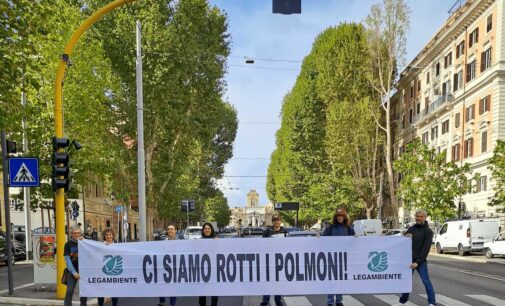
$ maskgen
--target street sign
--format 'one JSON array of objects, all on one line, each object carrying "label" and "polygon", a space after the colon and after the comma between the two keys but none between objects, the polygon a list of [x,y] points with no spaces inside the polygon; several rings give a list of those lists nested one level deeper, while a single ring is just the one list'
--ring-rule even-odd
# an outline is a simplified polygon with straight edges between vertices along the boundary
[{"label": "street sign", "polygon": [[9,159],[9,187],[37,187],[40,185],[39,174],[39,162],[38,158],[28,157],[14,157]]},{"label": "street sign", "polygon": [[118,205],[120,206],[115,206],[115,210],[118,214],[119,213],[122,211],[122,206]]},{"label": "street sign", "polygon": [[[190,212],[195,210],[195,201],[193,200],[183,200],[181,203],[181,211],[184,212]],[[189,210],[188,208],[189,206]]]},{"label": "street sign", "polygon": [[278,202],[280,203],[275,203],[275,210],[289,211],[290,210],[299,210],[299,203],[297,202]]}]

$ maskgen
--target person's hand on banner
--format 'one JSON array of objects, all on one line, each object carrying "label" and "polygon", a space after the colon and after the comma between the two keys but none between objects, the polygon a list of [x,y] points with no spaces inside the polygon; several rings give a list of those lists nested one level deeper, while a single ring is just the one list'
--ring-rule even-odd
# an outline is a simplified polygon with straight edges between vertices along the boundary
[{"label": "person's hand on banner", "polygon": [[73,274],[73,275],[76,280],[80,279],[80,277],[79,273],[75,272],[77,273]]},{"label": "person's hand on banner", "polygon": [[412,237],[412,234],[410,233],[408,233],[403,236],[405,237]]},{"label": "person's hand on banner", "polygon": [[410,266],[411,269],[417,269],[418,265],[418,264],[414,262],[414,264],[413,262]]}]

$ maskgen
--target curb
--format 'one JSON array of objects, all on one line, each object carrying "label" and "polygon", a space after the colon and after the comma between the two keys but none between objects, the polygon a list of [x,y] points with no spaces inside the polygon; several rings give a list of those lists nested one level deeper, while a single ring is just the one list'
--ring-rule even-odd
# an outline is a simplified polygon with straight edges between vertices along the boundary
[{"label": "curb", "polygon": [[[0,296],[0,304],[4,305],[5,304],[25,305],[28,306],[57,306],[63,305],[64,301],[63,300],[43,299],[38,299],[19,297],[10,297]],[[89,299],[87,305],[93,306],[98,305],[97,298]],[[72,305],[80,306],[80,301],[72,301]]]},{"label": "curb", "polygon": [[443,258],[452,259],[456,260],[472,262],[483,263],[487,263],[488,261],[487,259],[483,258],[477,258],[467,257],[456,255],[437,254],[437,253],[430,252],[429,256],[433,256]]}]

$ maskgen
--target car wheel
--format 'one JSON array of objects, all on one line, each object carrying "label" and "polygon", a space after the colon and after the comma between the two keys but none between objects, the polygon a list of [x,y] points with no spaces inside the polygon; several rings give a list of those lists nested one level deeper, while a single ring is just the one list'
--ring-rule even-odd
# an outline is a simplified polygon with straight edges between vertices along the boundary
[{"label": "car wheel", "polygon": [[485,254],[486,258],[490,259],[494,257],[493,253],[492,253],[491,249],[487,248],[485,252]]},{"label": "car wheel", "polygon": [[437,242],[436,246],[436,250],[438,254],[443,254],[443,250],[439,242],[438,244]]},{"label": "car wheel", "polygon": [[461,256],[465,256],[466,254],[466,253],[461,243],[460,245],[459,243],[458,248],[458,255]]}]

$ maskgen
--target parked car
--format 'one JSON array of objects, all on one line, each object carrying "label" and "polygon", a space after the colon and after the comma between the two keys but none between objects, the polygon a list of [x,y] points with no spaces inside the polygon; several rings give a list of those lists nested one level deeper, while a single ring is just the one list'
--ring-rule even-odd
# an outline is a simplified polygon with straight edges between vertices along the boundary
[{"label": "parked car", "polygon": [[382,224],[381,220],[377,219],[364,219],[360,220],[355,220],[353,223],[353,227],[356,234],[356,235],[361,236],[381,236],[382,234]]},{"label": "parked car", "polygon": [[459,220],[446,222],[441,228],[436,238],[435,246],[436,246],[437,253],[450,252],[457,252],[460,256],[464,256],[466,253],[474,251],[482,251],[484,247],[484,243],[491,241],[499,235],[499,219],[469,219],[465,220]]},{"label": "parked car", "polygon": [[406,231],[405,229],[390,229],[383,235],[386,236],[403,236]]},{"label": "parked car", "polygon": [[484,243],[484,253],[487,258],[492,258],[495,256],[505,256],[505,232],[501,232],[496,238],[491,241],[487,242]]},{"label": "parked car", "polygon": [[217,237],[220,238],[239,238],[236,232],[234,233],[220,232],[222,233],[217,234]]},{"label": "parked car", "polygon": [[288,233],[288,237],[317,237],[321,234],[317,231],[309,230],[307,231],[292,231]]},{"label": "parked car", "polygon": [[56,232],[54,228],[52,227],[39,227],[32,230],[33,235],[34,234],[56,234]]},{"label": "parked car", "polygon": [[186,228],[184,234],[184,239],[197,239],[201,238],[201,236],[202,226],[190,226]]},{"label": "parked car", "polygon": [[[8,264],[8,254],[7,241],[5,235],[0,235],[0,262],[2,262],[6,264]],[[13,245],[11,244],[12,251],[13,257],[12,255],[11,263],[14,264],[16,260],[15,255],[15,249]],[[2,233],[6,234],[3,232],[2,232]]]},{"label": "parked car", "polygon": [[179,239],[185,239],[184,234],[184,230],[177,230],[176,235],[178,240]]}]

